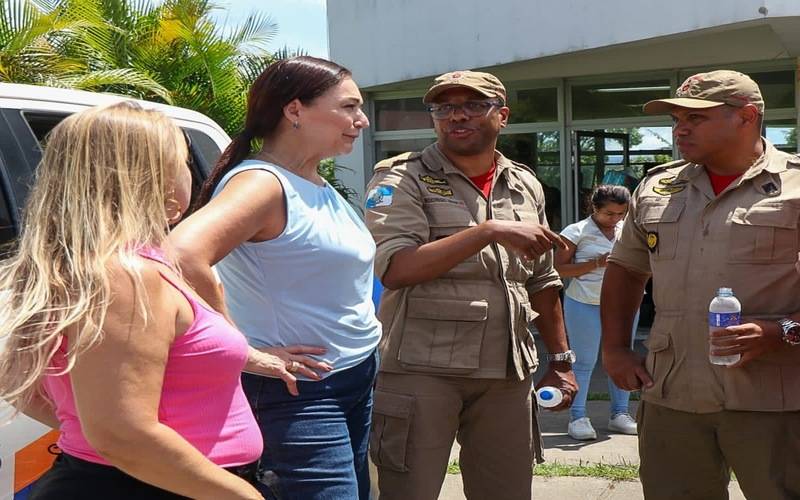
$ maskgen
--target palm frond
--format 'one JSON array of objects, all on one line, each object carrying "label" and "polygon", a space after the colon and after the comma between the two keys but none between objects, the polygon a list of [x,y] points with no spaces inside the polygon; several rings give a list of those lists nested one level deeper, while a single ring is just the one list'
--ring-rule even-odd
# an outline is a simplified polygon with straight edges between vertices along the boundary
[{"label": "palm frond", "polygon": [[117,87],[122,88],[129,88],[161,98],[167,103],[172,104],[172,97],[169,91],[147,75],[131,69],[115,69],[111,70],[101,70],[61,80],[73,88],[96,91],[107,91]]}]

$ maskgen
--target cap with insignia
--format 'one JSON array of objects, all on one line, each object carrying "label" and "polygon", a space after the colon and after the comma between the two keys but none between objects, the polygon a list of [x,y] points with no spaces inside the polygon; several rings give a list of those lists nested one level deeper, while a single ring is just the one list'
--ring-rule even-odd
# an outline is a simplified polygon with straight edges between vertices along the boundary
[{"label": "cap with insignia", "polygon": [[643,108],[644,112],[650,114],[669,114],[673,107],[679,107],[697,109],[706,109],[726,105],[741,107],[752,103],[763,116],[765,107],[763,97],[757,84],[747,75],[732,70],[719,70],[693,75],[686,79],[681,86],[677,89],[675,98],[653,100],[646,103]]},{"label": "cap with insignia", "polygon": [[438,96],[445,91],[454,88],[467,88],[475,91],[489,98],[501,98],[505,103],[506,97],[506,90],[504,86],[497,77],[491,74],[483,72],[465,70],[463,71],[456,71],[444,74],[436,78],[433,84],[423,98],[423,102],[427,104],[435,101]]}]

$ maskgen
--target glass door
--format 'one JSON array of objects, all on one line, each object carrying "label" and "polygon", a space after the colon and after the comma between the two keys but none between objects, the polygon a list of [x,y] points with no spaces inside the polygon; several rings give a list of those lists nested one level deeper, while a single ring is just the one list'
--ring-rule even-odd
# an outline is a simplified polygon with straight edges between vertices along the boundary
[{"label": "glass door", "polygon": [[606,184],[623,185],[632,190],[638,183],[641,178],[641,173],[633,171],[630,166],[630,135],[626,133],[614,133],[598,131],[575,131],[573,141],[573,168],[575,213],[579,221],[591,214],[590,199],[592,191],[597,185]]}]

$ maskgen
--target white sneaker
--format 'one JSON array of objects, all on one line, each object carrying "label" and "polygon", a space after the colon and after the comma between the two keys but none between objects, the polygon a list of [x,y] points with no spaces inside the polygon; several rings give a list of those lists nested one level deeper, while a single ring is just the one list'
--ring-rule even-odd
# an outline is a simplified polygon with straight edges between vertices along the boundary
[{"label": "white sneaker", "polygon": [[597,437],[595,429],[592,427],[590,419],[587,417],[584,417],[571,421],[568,426],[568,435],[574,439],[579,440],[593,440]]},{"label": "white sneaker", "polygon": [[612,431],[624,434],[633,435],[637,435],[637,425],[634,419],[627,413],[620,413],[615,415],[609,419],[608,426],[609,431]]}]

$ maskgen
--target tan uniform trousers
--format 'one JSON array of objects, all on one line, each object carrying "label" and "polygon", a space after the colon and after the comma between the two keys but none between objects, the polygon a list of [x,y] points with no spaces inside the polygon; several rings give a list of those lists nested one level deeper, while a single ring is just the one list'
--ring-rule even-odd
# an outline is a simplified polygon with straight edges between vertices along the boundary
[{"label": "tan uniform trousers", "polygon": [[800,499],[800,412],[775,412],[725,411],[701,414],[678,411],[648,402],[641,402],[638,415],[639,431],[640,472],[645,498],[649,500],[727,500],[731,468],[745,497],[754,500]]},{"label": "tan uniform trousers", "polygon": [[[378,375],[370,450],[371,456],[378,469],[380,500],[437,500],[445,476],[454,438],[462,445],[459,460],[466,498],[470,499],[527,500],[531,498],[532,467],[534,454],[532,433],[531,376],[521,381],[516,379],[477,379],[383,372]],[[388,401],[386,411],[380,408],[382,400]],[[406,411],[399,411],[406,401]]]}]

